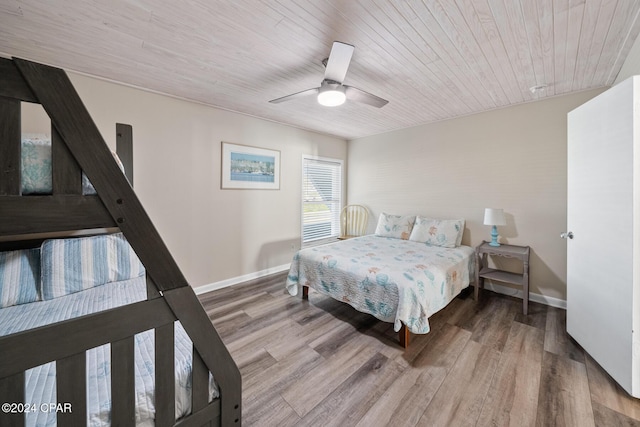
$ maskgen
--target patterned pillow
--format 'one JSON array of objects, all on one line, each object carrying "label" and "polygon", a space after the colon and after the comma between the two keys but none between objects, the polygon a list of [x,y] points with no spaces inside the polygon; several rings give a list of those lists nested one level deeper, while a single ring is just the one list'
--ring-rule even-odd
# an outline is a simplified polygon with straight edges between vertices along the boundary
[{"label": "patterned pillow", "polygon": [[383,237],[391,237],[405,240],[409,239],[415,220],[415,216],[408,216],[392,215],[381,212],[375,232],[375,235]]},{"label": "patterned pillow", "polygon": [[83,238],[55,239],[44,241],[41,248],[42,268],[42,293],[43,299],[48,300],[108,283],[138,277],[145,273],[144,267],[122,234],[118,234],[94,236]]},{"label": "patterned pillow", "polygon": [[464,229],[465,222],[463,219],[455,220],[441,220],[417,216],[416,221],[411,234],[409,240],[424,243],[428,245],[452,248],[460,246]]},{"label": "patterned pillow", "polygon": [[32,249],[0,252],[0,306],[1,308],[34,302],[40,300],[39,292],[40,284],[40,248]]},{"label": "patterned pillow", "polygon": [[50,194],[52,190],[52,181],[51,142],[47,139],[36,137],[22,139],[21,161],[22,179],[22,194]]},{"label": "patterned pillow", "polygon": [[[21,166],[22,194],[26,195],[31,194],[52,194],[52,157],[51,140],[45,135],[33,135],[22,137]],[[82,172],[82,190],[84,195],[92,195],[96,194],[95,189],[84,172]],[[115,152],[112,153],[121,170],[124,172],[124,166]]]}]

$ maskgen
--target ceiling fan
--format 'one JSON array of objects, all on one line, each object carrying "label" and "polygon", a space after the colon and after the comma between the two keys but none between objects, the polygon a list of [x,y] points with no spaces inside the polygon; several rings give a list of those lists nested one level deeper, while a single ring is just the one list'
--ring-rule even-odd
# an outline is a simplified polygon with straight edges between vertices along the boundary
[{"label": "ceiling fan", "polygon": [[345,78],[354,50],[354,46],[342,42],[334,41],[329,57],[322,63],[326,66],[324,77],[320,87],[306,90],[268,101],[271,103],[278,103],[311,95],[317,95],[317,99],[320,104],[326,106],[337,106],[342,104],[347,100],[351,100],[380,108],[387,104],[388,101],[379,97],[354,87],[342,84]]}]

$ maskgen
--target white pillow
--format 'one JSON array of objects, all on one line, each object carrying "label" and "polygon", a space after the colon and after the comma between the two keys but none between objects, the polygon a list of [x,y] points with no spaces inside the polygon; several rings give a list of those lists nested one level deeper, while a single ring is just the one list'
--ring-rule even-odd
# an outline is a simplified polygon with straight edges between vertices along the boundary
[{"label": "white pillow", "polygon": [[452,248],[460,246],[464,229],[465,219],[451,220],[441,220],[417,216],[415,222],[415,224],[408,240],[424,243],[428,245]]},{"label": "white pillow", "polygon": [[415,216],[408,216],[392,215],[381,212],[375,232],[375,235],[383,237],[391,237],[405,240],[409,239],[413,225],[415,220]]}]

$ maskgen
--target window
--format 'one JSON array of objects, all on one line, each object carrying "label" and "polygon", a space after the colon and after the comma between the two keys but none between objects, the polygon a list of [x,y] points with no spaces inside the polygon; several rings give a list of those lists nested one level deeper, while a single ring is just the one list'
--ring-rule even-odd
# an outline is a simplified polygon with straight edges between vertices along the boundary
[{"label": "window", "polygon": [[340,231],[340,211],[342,204],[342,160],[303,156],[302,193],[302,245],[306,246],[323,243],[328,239],[338,238]]}]

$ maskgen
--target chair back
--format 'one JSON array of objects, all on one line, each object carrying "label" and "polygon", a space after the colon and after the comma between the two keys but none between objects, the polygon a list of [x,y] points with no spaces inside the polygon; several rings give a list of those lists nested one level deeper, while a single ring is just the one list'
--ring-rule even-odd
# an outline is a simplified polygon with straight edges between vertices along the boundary
[{"label": "chair back", "polygon": [[366,207],[359,205],[347,205],[342,209],[340,218],[341,234],[341,239],[360,236],[365,235],[368,222],[369,211]]}]

